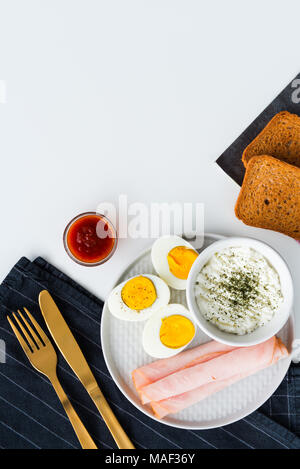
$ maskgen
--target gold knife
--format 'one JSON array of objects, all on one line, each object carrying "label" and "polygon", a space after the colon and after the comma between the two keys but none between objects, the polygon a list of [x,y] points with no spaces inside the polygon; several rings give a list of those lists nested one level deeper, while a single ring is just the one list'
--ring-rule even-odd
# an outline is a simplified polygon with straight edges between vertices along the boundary
[{"label": "gold knife", "polygon": [[47,290],[42,290],[39,296],[39,304],[46,324],[56,344],[64,357],[85,388],[96,406],[112,435],[116,443],[120,449],[136,449],[133,445],[121,426],[100,389],[90,368],[83,354],[72,333],[58,308],[50,294]]}]

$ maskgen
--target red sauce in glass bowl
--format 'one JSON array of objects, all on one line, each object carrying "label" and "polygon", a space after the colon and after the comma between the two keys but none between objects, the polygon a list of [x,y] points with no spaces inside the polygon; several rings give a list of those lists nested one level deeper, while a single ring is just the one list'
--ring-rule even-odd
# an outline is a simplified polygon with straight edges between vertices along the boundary
[{"label": "red sauce in glass bowl", "polygon": [[69,223],[65,231],[64,238],[65,249],[72,259],[84,265],[97,265],[101,264],[110,258],[116,247],[117,238],[115,229],[114,228],[107,218],[102,215],[91,212],[77,216]]}]

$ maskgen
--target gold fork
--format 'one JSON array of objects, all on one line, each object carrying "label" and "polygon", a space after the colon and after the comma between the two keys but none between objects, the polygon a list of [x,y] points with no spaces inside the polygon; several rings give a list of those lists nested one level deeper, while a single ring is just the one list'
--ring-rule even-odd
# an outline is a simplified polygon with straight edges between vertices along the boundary
[{"label": "gold fork", "polygon": [[24,315],[18,310],[19,315],[21,319],[14,313],[12,314],[22,333],[22,335],[10,317],[6,316],[8,321],[22,348],[33,367],[43,374],[49,379],[55,390],[73,427],[79,441],[83,449],[98,449],[66,395],[57,377],[56,369],[57,365],[57,356],[53,346],[47,336],[29,311],[24,307],[26,313],[35,330],[31,327],[29,321],[25,319]]}]

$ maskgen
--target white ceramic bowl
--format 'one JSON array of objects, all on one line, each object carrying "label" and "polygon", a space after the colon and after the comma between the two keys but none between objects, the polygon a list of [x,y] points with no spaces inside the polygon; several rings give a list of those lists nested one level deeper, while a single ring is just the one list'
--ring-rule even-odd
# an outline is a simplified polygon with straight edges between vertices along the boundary
[{"label": "white ceramic bowl", "polygon": [[[290,272],[285,262],[279,254],[272,248],[266,244],[252,238],[232,237],[214,243],[201,252],[191,268],[187,282],[187,288],[186,290],[188,306],[198,325],[207,335],[216,340],[223,343],[234,346],[248,346],[257,344],[262,342],[277,334],[287,321],[292,308],[293,300],[293,284]],[[199,309],[194,292],[196,277],[203,267],[214,254],[222,249],[235,246],[244,246],[252,248],[262,254],[274,268],[277,272],[279,276],[283,295],[283,301],[271,320],[263,326],[258,328],[252,332],[244,335],[238,335],[222,331],[212,323],[206,320]]]}]

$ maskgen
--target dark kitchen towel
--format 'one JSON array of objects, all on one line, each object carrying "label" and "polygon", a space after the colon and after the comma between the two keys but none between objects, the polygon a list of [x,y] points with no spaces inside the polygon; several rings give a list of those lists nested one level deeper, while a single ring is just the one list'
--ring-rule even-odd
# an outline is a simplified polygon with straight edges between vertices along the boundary
[{"label": "dark kitchen towel", "polygon": [[235,181],[241,186],[244,177],[245,169],[241,159],[243,151],[261,131],[277,112],[288,111],[300,115],[300,73],[295,78],[273,101],[250,125],[225,151],[217,160],[217,164]]},{"label": "dark kitchen towel", "polygon": [[[38,294],[43,289],[48,289],[53,296],[81,347],[99,383],[118,418],[137,448],[156,449],[164,449],[261,448],[275,449],[300,448],[300,367],[292,366],[283,382],[274,395],[260,409],[241,421],[221,428],[202,431],[192,431],[173,428],[154,421],[140,412],[122,395],[111,378],[104,362],[100,340],[100,325],[103,302],[92,295],[61,272],[41,258],[37,258],[33,263],[23,257],[13,268],[0,287],[0,337],[6,344],[6,363],[0,364],[0,447],[4,449],[43,449],[60,448],[71,449],[80,447],[71,426],[55,393],[47,379],[32,368],[12,332],[6,320],[7,314],[23,306],[28,308],[47,332],[38,305]],[[98,446],[105,449],[115,448],[114,442],[88,395],[63,358],[59,354],[58,375],[73,404]]]}]

